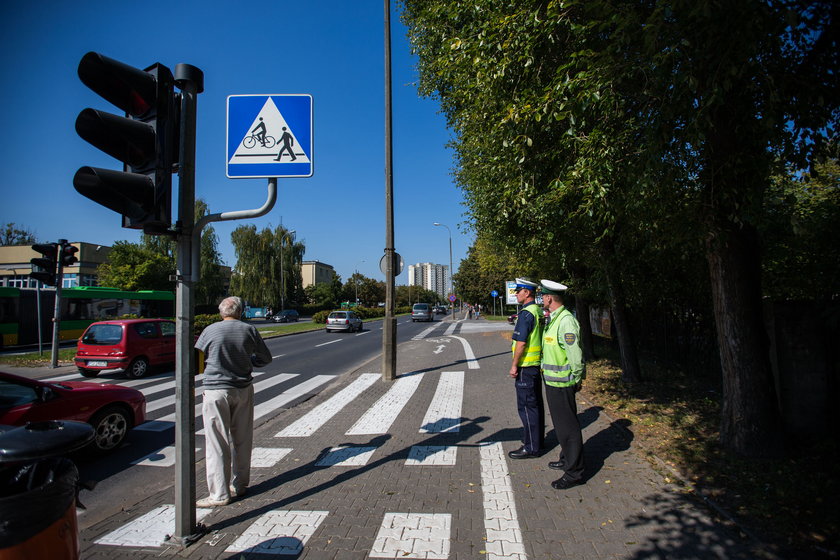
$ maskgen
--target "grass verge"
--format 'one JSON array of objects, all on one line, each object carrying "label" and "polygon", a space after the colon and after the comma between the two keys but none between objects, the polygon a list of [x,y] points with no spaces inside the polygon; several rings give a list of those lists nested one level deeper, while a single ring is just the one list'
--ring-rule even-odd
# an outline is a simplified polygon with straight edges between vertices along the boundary
[{"label": "grass verge", "polygon": [[[626,385],[620,381],[621,370],[612,359],[600,359],[588,364],[584,392],[613,418],[627,420],[635,441],[644,451],[659,458],[680,474],[686,490],[712,501],[735,518],[739,524],[765,541],[789,550],[808,551],[807,556],[837,557],[840,546],[840,519],[837,507],[840,484],[836,475],[840,452],[836,442],[825,442],[808,446],[789,441],[785,458],[770,460],[753,460],[735,456],[721,447],[719,440],[721,393],[720,379],[694,376],[643,363],[644,382]],[[600,355],[610,355],[606,347],[599,347]]]}]

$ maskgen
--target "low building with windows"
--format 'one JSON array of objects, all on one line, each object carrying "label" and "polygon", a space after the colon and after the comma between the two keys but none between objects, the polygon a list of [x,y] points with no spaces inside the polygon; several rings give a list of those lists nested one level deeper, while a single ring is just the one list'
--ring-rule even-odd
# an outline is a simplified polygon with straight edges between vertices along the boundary
[{"label": "low building with windows", "polygon": [[303,261],[301,264],[301,269],[302,287],[305,288],[312,285],[321,284],[328,284],[332,282],[335,273],[333,266],[317,261]]},{"label": "low building with windows", "polygon": [[[100,265],[105,262],[111,250],[110,246],[81,242],[69,243],[78,249],[76,255],[78,262],[64,269],[62,287],[97,286],[97,270]],[[33,288],[37,287],[37,281],[29,277],[31,270],[30,259],[41,257],[39,252],[34,251],[30,245],[0,247],[0,287]]]}]

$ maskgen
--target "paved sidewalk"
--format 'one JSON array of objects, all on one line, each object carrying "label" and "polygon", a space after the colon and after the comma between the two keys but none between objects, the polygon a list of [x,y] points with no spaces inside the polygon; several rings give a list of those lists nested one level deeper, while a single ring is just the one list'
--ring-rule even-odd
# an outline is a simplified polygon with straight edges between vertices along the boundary
[{"label": "paved sidewalk", "polygon": [[[514,461],[506,453],[519,447],[520,431],[513,385],[508,375],[509,343],[496,325],[483,321],[465,321],[444,337],[448,322],[438,323],[435,331],[398,347],[398,381],[381,382],[378,359],[347,375],[306,403],[282,412],[257,428],[251,486],[248,495],[225,507],[198,511],[209,532],[185,550],[160,545],[161,538],[174,530],[173,489],[152,495],[119,515],[82,531],[82,559],[185,557],[201,559],[282,558],[353,560],[369,558],[500,559],[757,558],[759,543],[745,542],[736,532],[715,520],[705,508],[667,483],[634,448],[626,430],[611,423],[598,406],[579,396],[580,417],[584,431],[587,484],[564,491],[553,490],[549,484],[561,474],[546,467],[559,453],[552,434],[547,439],[548,450],[542,458]],[[197,464],[198,498],[206,495],[202,458]]]}]

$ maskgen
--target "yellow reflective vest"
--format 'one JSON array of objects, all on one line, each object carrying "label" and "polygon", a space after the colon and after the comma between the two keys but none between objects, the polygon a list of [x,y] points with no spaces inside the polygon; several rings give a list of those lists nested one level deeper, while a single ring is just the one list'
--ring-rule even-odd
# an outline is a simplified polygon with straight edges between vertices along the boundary
[{"label": "yellow reflective vest", "polygon": [[[541,318],[542,312],[540,306],[535,303],[531,303],[523,309],[533,315],[535,324],[526,342],[525,351],[519,361],[518,367],[540,366],[540,361],[542,338],[542,327]],[[514,351],[516,346],[516,341],[513,341],[511,349]]]},{"label": "yellow reflective vest", "polygon": [[564,307],[560,307],[551,314],[549,325],[544,329],[543,340],[542,367],[544,380],[547,385],[558,387],[565,387],[577,384],[581,379],[585,378],[585,368],[582,350],[580,346],[579,323],[571,313]]}]

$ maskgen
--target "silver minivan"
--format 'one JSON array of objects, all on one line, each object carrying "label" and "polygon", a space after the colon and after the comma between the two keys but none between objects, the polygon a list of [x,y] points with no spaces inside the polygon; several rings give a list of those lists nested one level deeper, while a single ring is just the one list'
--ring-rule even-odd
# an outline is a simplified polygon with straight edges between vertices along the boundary
[{"label": "silver minivan", "polygon": [[431,305],[426,303],[418,303],[413,305],[411,316],[413,322],[420,321],[433,321],[433,316],[434,316]]}]

